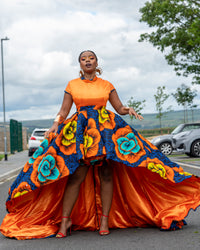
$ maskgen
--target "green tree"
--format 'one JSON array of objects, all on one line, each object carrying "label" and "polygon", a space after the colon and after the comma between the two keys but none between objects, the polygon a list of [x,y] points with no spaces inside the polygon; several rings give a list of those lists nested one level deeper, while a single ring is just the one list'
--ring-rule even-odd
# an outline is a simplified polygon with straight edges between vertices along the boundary
[{"label": "green tree", "polygon": [[[156,103],[156,109],[158,112],[157,116],[155,117],[159,119],[160,127],[161,130],[162,125],[161,121],[163,116],[165,116],[163,115],[167,113],[165,112],[167,111],[163,112],[163,105],[166,100],[167,100],[170,95],[166,94],[165,91],[165,86],[159,86],[157,89],[157,91],[155,95],[154,95]],[[168,111],[170,108],[172,107],[168,107]]]},{"label": "green tree", "polygon": [[144,7],[139,10],[142,14],[140,21],[145,22],[151,27],[157,28],[152,30],[148,33],[141,34],[139,41],[141,42],[145,40],[153,44],[153,46],[165,53],[165,58],[169,65],[173,65],[177,75],[181,75],[186,76],[190,75],[194,78],[192,83],[200,84],[200,9],[200,0],[150,0],[152,1],[146,2]]},{"label": "green tree", "polygon": [[199,106],[195,104],[190,104],[189,106],[191,110],[192,116],[192,122],[194,122],[194,109],[195,109]]},{"label": "green tree", "polygon": [[[145,102],[146,102],[145,100],[141,101],[135,101],[133,97],[131,97],[128,101],[127,103],[128,107],[132,107],[137,113],[141,115],[141,112],[145,106]],[[134,116],[130,116],[131,120],[132,123],[133,117]]]},{"label": "green tree", "polygon": [[178,105],[182,105],[184,109],[184,122],[187,122],[188,120],[187,110],[188,106],[192,106],[194,98],[197,94],[197,91],[195,90],[192,91],[187,85],[183,84],[182,83],[180,88],[179,86],[176,90],[176,93],[172,93],[172,95],[176,100],[178,104]]}]

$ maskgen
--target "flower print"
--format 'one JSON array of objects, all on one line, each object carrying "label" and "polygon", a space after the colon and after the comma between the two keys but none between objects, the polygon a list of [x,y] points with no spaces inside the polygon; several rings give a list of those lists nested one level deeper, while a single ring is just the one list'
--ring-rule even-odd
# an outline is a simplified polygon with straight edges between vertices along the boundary
[{"label": "flower print", "polygon": [[130,152],[135,153],[136,153],[140,150],[140,146],[139,146],[135,136],[133,133],[130,133],[128,134],[124,137],[119,137],[121,138],[117,139],[118,146],[120,153],[124,154],[126,155],[132,153]]},{"label": "flower print", "polygon": [[62,132],[59,134],[55,142],[60,148],[61,152],[62,152],[67,155],[69,155],[76,152],[76,136],[77,122],[74,120],[71,121],[71,120],[66,123],[66,124],[63,128]]},{"label": "flower print", "polygon": [[31,179],[34,184],[39,187],[40,186],[47,183],[54,181],[60,178],[69,174],[69,170],[65,164],[64,160],[61,156],[57,155],[56,150],[51,146],[48,150],[44,155],[38,157],[35,161],[33,165],[33,170],[31,175]]},{"label": "flower print", "polygon": [[41,182],[46,182],[46,180],[54,180],[58,178],[60,173],[59,172],[59,171],[55,165],[55,160],[53,156],[51,155],[47,155],[47,156],[43,158],[38,167],[38,180]]},{"label": "flower print", "polygon": [[[174,179],[175,173],[174,175],[174,170],[170,167],[162,164],[160,161],[156,162],[152,162],[152,160],[150,159],[147,159],[151,161],[147,164],[147,169],[148,169],[153,172],[158,173],[163,179],[167,179],[173,182],[175,182]],[[156,160],[155,158],[154,160]]]},{"label": "flower print", "polygon": [[83,144],[80,145],[81,150],[84,157],[84,158],[88,158],[96,155],[98,152],[99,147],[98,144],[100,141],[101,137],[99,132],[97,128],[96,129],[96,124],[94,120],[95,119],[90,118],[88,121],[88,125],[84,133],[83,138]]},{"label": "flower print", "polygon": [[166,171],[164,167],[160,164],[149,163],[147,167],[150,171],[157,173],[163,178],[166,179]]},{"label": "flower print", "polygon": [[49,133],[49,135],[47,139],[48,140],[48,144],[49,144],[56,138],[56,134],[54,132],[50,132],[52,133]]},{"label": "flower print", "polygon": [[21,196],[31,191],[31,189],[30,185],[26,182],[21,182],[18,187],[13,190],[12,195],[11,197],[14,198]]},{"label": "flower print", "polygon": [[180,167],[173,167],[172,169],[182,175],[188,176],[192,176],[192,174],[187,172],[184,172],[183,168],[179,166]]},{"label": "flower print", "polygon": [[192,177],[192,174],[187,172],[184,172],[183,168],[179,166],[180,167],[174,167],[172,168],[174,172],[174,181],[177,183],[183,181],[185,179]]},{"label": "flower print", "polygon": [[25,165],[23,169],[23,172],[27,172],[32,164],[33,164],[37,157],[42,155],[44,153],[45,149],[47,149],[49,144],[47,139],[45,139],[40,145],[40,147],[35,151],[33,155]]},{"label": "flower print", "polygon": [[137,139],[137,136],[135,136],[132,130],[129,126],[128,126],[119,129],[113,134],[112,139],[115,145],[115,148],[117,156],[122,160],[125,160],[131,163],[133,163],[137,161],[141,156],[145,154],[145,152],[143,148],[143,146],[139,139]]},{"label": "flower print", "polygon": [[192,176],[192,174],[188,172],[180,172],[179,174],[183,175],[189,177],[187,176]]},{"label": "flower print", "polygon": [[115,126],[115,120],[114,122],[115,114],[112,112],[108,112],[105,108],[105,106],[104,106],[100,109],[98,109],[99,116],[99,120],[100,130],[101,131],[105,128],[109,129],[113,129]]}]

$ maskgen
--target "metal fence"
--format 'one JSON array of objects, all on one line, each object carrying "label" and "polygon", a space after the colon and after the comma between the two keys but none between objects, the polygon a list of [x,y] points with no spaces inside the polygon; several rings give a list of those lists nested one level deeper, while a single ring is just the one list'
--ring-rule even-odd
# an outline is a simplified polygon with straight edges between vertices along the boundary
[{"label": "metal fence", "polygon": [[16,151],[19,152],[23,150],[23,146],[22,133],[22,123],[12,119],[10,119],[10,150],[12,154]]}]

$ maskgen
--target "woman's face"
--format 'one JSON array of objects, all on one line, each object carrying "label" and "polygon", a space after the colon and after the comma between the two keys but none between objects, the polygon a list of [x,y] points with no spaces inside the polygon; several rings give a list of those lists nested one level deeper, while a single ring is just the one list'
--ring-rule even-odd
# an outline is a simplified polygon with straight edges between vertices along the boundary
[{"label": "woman's face", "polygon": [[82,54],[80,58],[80,66],[83,71],[85,72],[83,73],[88,73],[90,74],[94,72],[95,72],[96,68],[98,65],[95,55],[91,52],[87,51],[83,53]]}]

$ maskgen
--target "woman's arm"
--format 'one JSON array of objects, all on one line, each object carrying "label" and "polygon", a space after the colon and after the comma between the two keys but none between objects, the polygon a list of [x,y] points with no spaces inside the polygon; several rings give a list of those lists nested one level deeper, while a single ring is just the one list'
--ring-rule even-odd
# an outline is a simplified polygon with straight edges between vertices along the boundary
[{"label": "woman's arm", "polygon": [[49,134],[50,133],[52,132],[57,133],[58,127],[60,120],[65,120],[69,113],[73,103],[73,100],[71,95],[67,93],[65,93],[64,96],[62,104],[60,110],[57,115],[52,126],[49,130],[45,132],[45,137],[48,138]]},{"label": "woman's arm", "polygon": [[120,100],[116,90],[115,90],[110,93],[110,95],[109,100],[111,104],[118,114],[119,113],[120,115],[124,115],[128,114],[131,115],[129,116],[134,115],[136,119],[142,120],[144,118],[141,115],[137,114],[135,110],[132,107],[128,108],[130,107],[125,107],[121,102],[121,100]]},{"label": "woman's arm", "polygon": [[64,119],[65,120],[69,113],[71,109],[73,102],[72,96],[70,94],[66,93],[65,92],[62,104],[60,110],[57,115],[57,116],[59,115],[63,117]]}]

